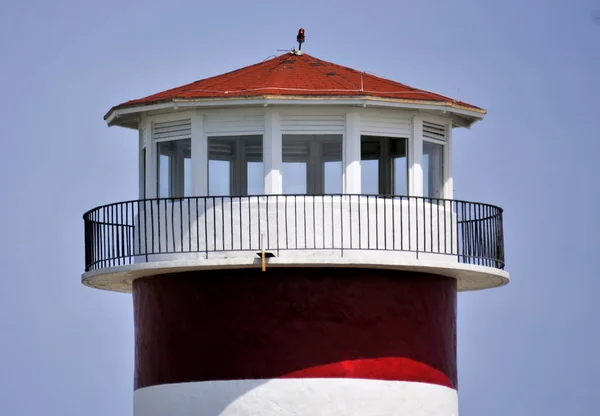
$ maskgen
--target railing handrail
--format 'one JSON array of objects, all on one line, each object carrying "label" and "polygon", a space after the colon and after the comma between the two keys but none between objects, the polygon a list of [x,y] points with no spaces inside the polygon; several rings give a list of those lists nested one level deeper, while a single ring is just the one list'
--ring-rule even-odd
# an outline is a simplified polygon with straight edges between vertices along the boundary
[{"label": "railing handrail", "polygon": [[82,216],[84,220],[87,214],[100,209],[122,204],[142,202],[165,201],[208,198],[208,199],[219,198],[229,198],[233,199],[246,198],[273,197],[277,196],[282,197],[286,196],[290,197],[294,196],[299,197],[312,197],[335,196],[342,197],[346,196],[351,197],[367,197],[372,198],[376,197],[385,198],[390,198],[430,200],[441,202],[450,202],[470,204],[474,204],[484,206],[498,210],[501,215],[503,212],[503,208],[492,204],[456,199],[450,199],[431,197],[406,195],[392,194],[361,194],[339,193],[333,194],[264,194],[242,195],[215,195],[172,197],[149,198],[121,201],[97,206],[85,212]]},{"label": "railing handrail", "polygon": [[136,258],[157,255],[183,253],[203,253],[256,250],[264,247],[259,240],[266,236],[266,247],[270,250],[340,250],[376,250],[439,254],[454,256],[462,263],[476,264],[504,269],[504,256],[502,220],[504,210],[494,205],[467,201],[417,196],[365,194],[272,194],[266,195],[213,196],[154,198],[109,203],[89,210],[83,215],[85,225],[85,251],[86,271],[117,265],[133,263]]}]

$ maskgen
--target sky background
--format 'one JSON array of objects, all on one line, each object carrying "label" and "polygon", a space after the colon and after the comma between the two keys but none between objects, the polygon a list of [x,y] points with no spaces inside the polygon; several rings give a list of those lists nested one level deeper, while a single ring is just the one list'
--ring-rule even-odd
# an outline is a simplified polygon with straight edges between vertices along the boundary
[{"label": "sky background", "polygon": [[503,0],[494,2],[468,1],[349,1],[256,2],[240,1],[32,1],[4,2],[0,8],[0,107],[2,162],[0,166],[0,265],[0,415],[132,415],[133,349],[132,301],[130,295],[91,290],[79,282],[84,265],[82,212],[99,205],[138,197],[137,132],[107,127],[102,118],[112,105],[251,64],[294,46],[298,27],[306,30],[304,49],[313,56],[458,98],[489,110],[486,119],[471,130],[454,131],[455,198],[497,204],[505,209],[506,264],[512,280],[507,287],[459,295],[458,340],[459,392],[461,415],[596,415],[600,407],[598,295],[600,286],[598,272],[600,183],[598,173],[600,150],[600,25],[593,25],[592,14],[600,9],[600,1]]}]

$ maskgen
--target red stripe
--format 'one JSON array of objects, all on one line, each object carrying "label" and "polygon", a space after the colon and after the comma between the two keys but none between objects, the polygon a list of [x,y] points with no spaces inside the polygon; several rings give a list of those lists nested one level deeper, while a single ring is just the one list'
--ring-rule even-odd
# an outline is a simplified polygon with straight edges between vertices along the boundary
[{"label": "red stripe", "polygon": [[350,378],[371,379],[395,381],[400,381],[419,382],[442,385],[451,388],[455,387],[449,377],[439,370],[420,362],[406,358],[396,357],[388,357],[384,358],[348,360],[340,362],[312,367],[296,371],[284,375],[279,378]]},{"label": "red stripe", "polygon": [[385,270],[272,268],[265,274],[258,270],[203,271],[165,275],[136,279],[133,285],[136,349],[135,388],[171,383],[216,380],[269,379],[283,377],[351,377],[424,382],[456,387],[456,280],[441,276]]}]

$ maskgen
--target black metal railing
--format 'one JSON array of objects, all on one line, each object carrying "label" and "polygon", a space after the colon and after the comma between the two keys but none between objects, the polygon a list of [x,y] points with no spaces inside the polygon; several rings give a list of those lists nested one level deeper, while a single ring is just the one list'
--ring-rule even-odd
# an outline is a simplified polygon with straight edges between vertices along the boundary
[{"label": "black metal railing", "polygon": [[350,250],[373,250],[396,251],[454,256],[462,263],[474,264],[504,269],[502,209],[491,205],[462,201],[406,196],[358,195],[263,195],[259,196],[215,196],[137,200],[111,204],[95,208],[84,214],[85,236],[85,270],[89,271],[141,261],[167,260],[168,256],[177,253],[195,253],[236,252],[267,250],[277,255],[281,250],[338,250],[342,254]]}]

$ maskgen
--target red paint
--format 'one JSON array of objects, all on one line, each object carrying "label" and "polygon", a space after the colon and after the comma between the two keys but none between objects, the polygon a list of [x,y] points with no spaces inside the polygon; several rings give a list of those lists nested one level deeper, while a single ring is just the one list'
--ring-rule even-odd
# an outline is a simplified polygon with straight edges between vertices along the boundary
[{"label": "red paint", "polygon": [[421,382],[441,385],[454,388],[454,384],[447,375],[442,372],[423,363],[406,358],[398,357],[385,357],[374,359],[361,359],[344,361],[336,363],[322,365],[292,372],[281,376],[280,378],[353,378],[387,380],[395,380]]},{"label": "red paint", "polygon": [[286,54],[227,73],[198,81],[139,99],[131,100],[112,108],[111,110],[138,105],[145,105],[171,101],[176,99],[187,100],[207,98],[220,99],[270,96],[345,97],[365,96],[446,103],[450,103],[472,109],[478,109],[478,107],[431,92],[418,89],[390,80],[318,59],[307,54],[298,56]]},{"label": "red paint", "polygon": [[456,280],[446,277],[397,271],[357,269],[313,269],[272,268],[263,274],[260,269],[203,271],[158,276],[134,280],[133,286],[136,350],[135,388],[168,383],[195,381],[295,377],[351,377],[428,382],[452,387],[456,387]]}]

